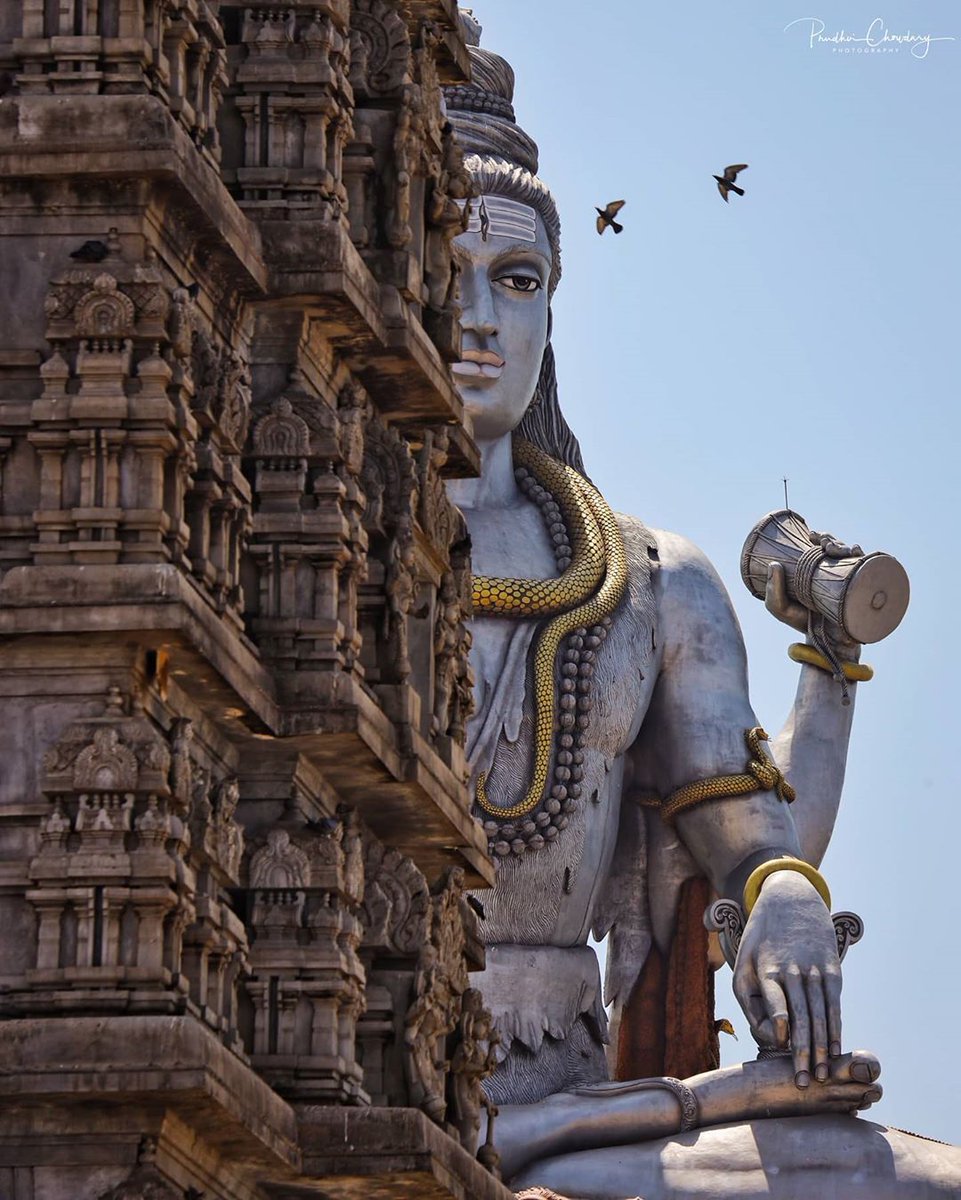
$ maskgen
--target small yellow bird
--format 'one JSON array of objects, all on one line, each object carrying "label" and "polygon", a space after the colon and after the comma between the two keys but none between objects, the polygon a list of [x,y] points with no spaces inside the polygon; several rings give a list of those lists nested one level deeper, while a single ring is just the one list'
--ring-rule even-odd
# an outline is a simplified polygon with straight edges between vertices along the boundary
[{"label": "small yellow bird", "polygon": [[728,1034],[738,1040],[735,1030],[730,1020],[724,1018],[714,1021],[714,1026],[715,1032]]}]

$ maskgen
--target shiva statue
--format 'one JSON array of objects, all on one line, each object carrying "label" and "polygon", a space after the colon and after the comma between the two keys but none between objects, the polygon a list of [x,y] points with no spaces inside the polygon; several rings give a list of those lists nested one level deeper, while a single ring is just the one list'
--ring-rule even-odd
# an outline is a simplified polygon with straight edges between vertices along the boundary
[{"label": "shiva statue", "polygon": [[[495,888],[478,896],[488,963],[477,984],[497,1024],[499,1065],[486,1087],[504,1179],[518,1191],[536,1186],[582,1200],[748,1197],[944,1197],[961,1195],[961,1150],[877,1126],[854,1115],[880,1098],[878,1059],[842,1045],[840,963],[827,886],[817,869],[830,838],[841,792],[852,714],[819,653],[803,663],[794,707],[782,732],[769,743],[749,702],[744,645],[732,605],[711,565],[690,541],[613,512],[584,470],[577,442],[558,406],[549,303],[561,276],[558,215],[551,194],[537,175],[537,147],[514,121],[512,68],[477,45],[480,29],[465,15],[472,63],[472,83],[446,89],[446,107],[475,186],[456,243],[464,344],[454,372],[482,455],[480,477],[450,482],[450,495],[466,517],[473,548],[472,662],[477,692],[467,735],[474,801],[498,867]],[[711,896],[743,898],[746,915],[733,987],[762,1051],[759,1060],[719,1070],[704,982],[682,960],[693,948],[707,962],[700,915]],[[775,564],[768,580],[767,605],[785,623],[805,628],[805,614],[785,589],[783,570]],[[591,931],[609,940],[607,1000],[614,1008],[609,1032]],[[834,628],[831,653],[852,669],[861,650]],[[677,1017],[680,1008],[705,1009],[693,1024]]]}]

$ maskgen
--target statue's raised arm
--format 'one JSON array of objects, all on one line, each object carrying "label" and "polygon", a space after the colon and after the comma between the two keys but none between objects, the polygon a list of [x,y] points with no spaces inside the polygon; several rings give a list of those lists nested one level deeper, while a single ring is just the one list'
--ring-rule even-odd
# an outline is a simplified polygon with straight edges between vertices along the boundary
[{"label": "statue's raised arm", "polygon": [[[879,1098],[877,1059],[864,1052],[843,1053],[838,952],[827,885],[817,870],[840,797],[852,710],[834,677],[856,663],[857,650],[829,620],[811,625],[796,707],[773,748],[749,702],[744,646],[729,598],[710,564],[688,541],[612,513],[599,487],[586,476],[576,440],[560,412],[550,337],[550,298],[560,278],[559,221],[551,194],[537,176],[537,149],[513,119],[513,74],[502,58],[472,47],[472,83],[447,90],[447,107],[477,193],[463,205],[464,231],[455,242],[464,335],[461,361],[453,367],[481,452],[481,476],[449,485],[471,532],[474,575],[471,661],[477,688],[467,736],[475,803],[498,866],[496,888],[481,896],[488,966],[478,982],[499,1034],[498,1067],[484,1087],[498,1109],[494,1137],[508,1178],[586,1199],[769,1195],[767,1171],[776,1166],[783,1197],[807,1196],[828,1177],[840,1196],[951,1195],[923,1189],[961,1182],[961,1155],[849,1117]],[[734,987],[768,1059],[714,1070],[704,907],[715,894],[743,903],[745,917]],[[610,977],[619,1032],[618,1083],[609,1082],[607,1023],[596,958],[587,937],[613,928]],[[805,607],[784,563],[765,568],[764,591],[774,614],[796,625]]]}]

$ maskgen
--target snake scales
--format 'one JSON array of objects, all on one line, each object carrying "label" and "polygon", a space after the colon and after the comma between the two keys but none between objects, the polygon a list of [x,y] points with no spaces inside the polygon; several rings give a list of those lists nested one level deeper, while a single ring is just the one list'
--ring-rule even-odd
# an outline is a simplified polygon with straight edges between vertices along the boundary
[{"label": "snake scales", "polygon": [[594,624],[611,614],[622,598],[628,582],[627,556],[616,518],[599,492],[580,474],[519,437],[514,440],[514,464],[525,467],[553,495],[564,517],[573,553],[571,565],[558,579],[546,580],[476,576],[473,581],[474,612],[495,616],[551,616],[537,638],[534,654],[535,726],[535,754],[531,780],[524,798],[510,807],[492,805],[486,794],[486,772],[477,776],[476,801],[485,812],[499,818],[516,818],[531,813],[542,800],[549,775],[553,739],[557,722],[554,673],[557,654],[563,639],[582,626]]},{"label": "snake scales", "polygon": [[751,755],[744,774],[721,776],[700,780],[687,784],[673,792],[662,805],[661,814],[665,821],[672,822],[678,814],[706,800],[734,797],[748,794],[757,790],[774,790],[779,799],[791,803],[796,797],[795,789],[789,784],[778,767],[765,753],[760,743],[769,740],[767,733],[759,725],[746,731],[744,737]]}]

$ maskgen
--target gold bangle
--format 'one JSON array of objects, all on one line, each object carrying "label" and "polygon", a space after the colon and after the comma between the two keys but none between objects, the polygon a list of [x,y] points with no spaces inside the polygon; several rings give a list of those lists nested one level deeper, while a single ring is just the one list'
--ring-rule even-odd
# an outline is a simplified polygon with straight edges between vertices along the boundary
[{"label": "gold bangle", "polygon": [[763,882],[772,874],[779,871],[793,871],[800,874],[812,884],[819,894],[830,912],[831,908],[831,895],[827,883],[818,871],[808,863],[793,856],[782,856],[763,863],[750,874],[744,886],[743,903],[745,912],[748,917],[756,904]]},{"label": "gold bangle", "polygon": [[[789,646],[788,655],[793,661],[817,667],[833,675],[833,668],[827,658],[813,647],[802,643],[794,643]],[[840,664],[846,680],[853,682],[867,681],[873,678],[874,673],[872,668],[867,664],[850,661],[844,661]]]}]

